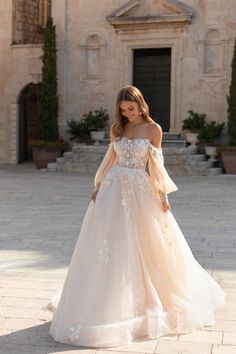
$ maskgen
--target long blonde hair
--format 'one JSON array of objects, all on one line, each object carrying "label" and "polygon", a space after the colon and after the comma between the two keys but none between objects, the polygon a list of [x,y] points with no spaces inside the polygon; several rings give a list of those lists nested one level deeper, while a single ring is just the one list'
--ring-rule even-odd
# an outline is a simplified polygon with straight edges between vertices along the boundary
[{"label": "long blonde hair", "polygon": [[123,87],[118,94],[116,100],[116,110],[115,115],[116,119],[115,123],[111,126],[111,132],[112,140],[117,140],[122,137],[124,131],[125,125],[129,122],[128,118],[124,117],[121,112],[120,105],[121,101],[129,101],[136,102],[138,105],[139,110],[142,112],[142,118],[148,122],[153,122],[153,120],[149,115],[149,108],[142,94],[139,89],[134,86],[128,85],[124,87]]}]

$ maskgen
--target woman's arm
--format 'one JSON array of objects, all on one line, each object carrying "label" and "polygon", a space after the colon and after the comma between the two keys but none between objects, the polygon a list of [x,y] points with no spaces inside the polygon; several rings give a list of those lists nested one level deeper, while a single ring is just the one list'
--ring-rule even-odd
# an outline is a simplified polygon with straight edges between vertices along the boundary
[{"label": "woman's arm", "polygon": [[114,149],[114,143],[112,137],[111,130],[110,133],[110,138],[111,142],[99,167],[95,175],[94,183],[95,187],[93,192],[91,196],[91,199],[95,201],[98,192],[103,179],[111,167],[115,164],[116,160],[116,155]]},{"label": "woman's arm", "polygon": [[163,134],[160,125],[156,124],[152,124],[151,131],[151,143],[149,163],[150,175],[158,192],[160,199],[162,203],[164,213],[165,212],[171,209],[170,203],[169,203],[167,194],[172,191],[177,190],[177,188],[173,182],[170,178],[164,166],[164,160],[161,147],[162,139]]}]

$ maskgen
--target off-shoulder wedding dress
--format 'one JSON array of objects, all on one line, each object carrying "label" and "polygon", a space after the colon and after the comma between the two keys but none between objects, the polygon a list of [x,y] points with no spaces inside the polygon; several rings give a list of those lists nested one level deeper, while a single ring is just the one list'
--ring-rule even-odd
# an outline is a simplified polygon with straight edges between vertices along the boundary
[{"label": "off-shoulder wedding dress", "polygon": [[[224,292],[211,276],[195,260],[187,243],[171,212],[163,212],[160,197],[161,193],[169,193],[178,189],[164,167],[162,150],[155,147],[146,139],[141,138],[131,139],[124,137],[119,140],[111,143],[95,177],[95,185],[101,183],[96,202],[90,201],[72,257],[59,301],[54,311],[49,333],[57,341],[79,346],[98,347],[107,347],[120,345],[134,341],[138,338],[153,339],[168,334],[185,333],[204,326],[214,325],[214,309],[224,303]],[[148,162],[148,173],[146,167]]]}]

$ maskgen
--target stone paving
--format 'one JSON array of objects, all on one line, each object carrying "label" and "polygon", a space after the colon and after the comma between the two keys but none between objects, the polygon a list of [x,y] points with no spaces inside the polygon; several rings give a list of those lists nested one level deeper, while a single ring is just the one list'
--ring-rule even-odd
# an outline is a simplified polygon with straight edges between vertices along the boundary
[{"label": "stone paving", "polygon": [[48,334],[52,312],[41,310],[62,285],[88,202],[93,182],[92,178],[82,174],[37,171],[31,163],[17,166],[0,166],[0,195],[1,199],[0,226],[0,354],[18,354],[81,353],[94,354],[98,352],[106,354],[116,353],[197,354],[236,354],[236,176],[198,177],[175,177],[174,179],[180,190],[170,196],[173,212],[196,258],[221,285],[226,292],[227,298],[225,306],[216,312],[216,321],[214,327],[208,327],[190,334],[162,338],[158,340],[142,341],[118,347],[98,350],[71,346],[54,342]]}]

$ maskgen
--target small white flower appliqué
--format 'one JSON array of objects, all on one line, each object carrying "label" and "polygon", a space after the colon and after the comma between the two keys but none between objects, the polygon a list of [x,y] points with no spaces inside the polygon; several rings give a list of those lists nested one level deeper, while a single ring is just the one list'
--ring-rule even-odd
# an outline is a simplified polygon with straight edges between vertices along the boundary
[{"label": "small white flower appliqu\u00e9", "polygon": [[122,199],[121,202],[121,203],[123,207],[127,207],[128,206],[127,203],[126,199]]},{"label": "small white flower appliqu\u00e9", "polygon": [[78,325],[72,326],[71,325],[70,330],[71,334],[70,332],[69,337],[72,342],[77,339],[78,339],[81,331],[82,327],[79,323]]},{"label": "small white flower appliqu\u00e9", "polygon": [[162,229],[163,235],[163,237],[167,245],[170,247],[172,246],[172,243],[168,236],[168,226],[169,226],[167,222],[164,222]]},{"label": "small white flower appliqu\u00e9", "polygon": [[99,250],[100,258],[101,260],[104,264],[104,266],[107,266],[110,260],[109,253],[109,249],[108,242],[105,238],[102,243],[102,247]]},{"label": "small white flower appliqu\u00e9", "polygon": [[156,271],[156,277],[157,281],[161,282],[162,280],[162,276],[160,268],[160,267],[158,264]]}]

